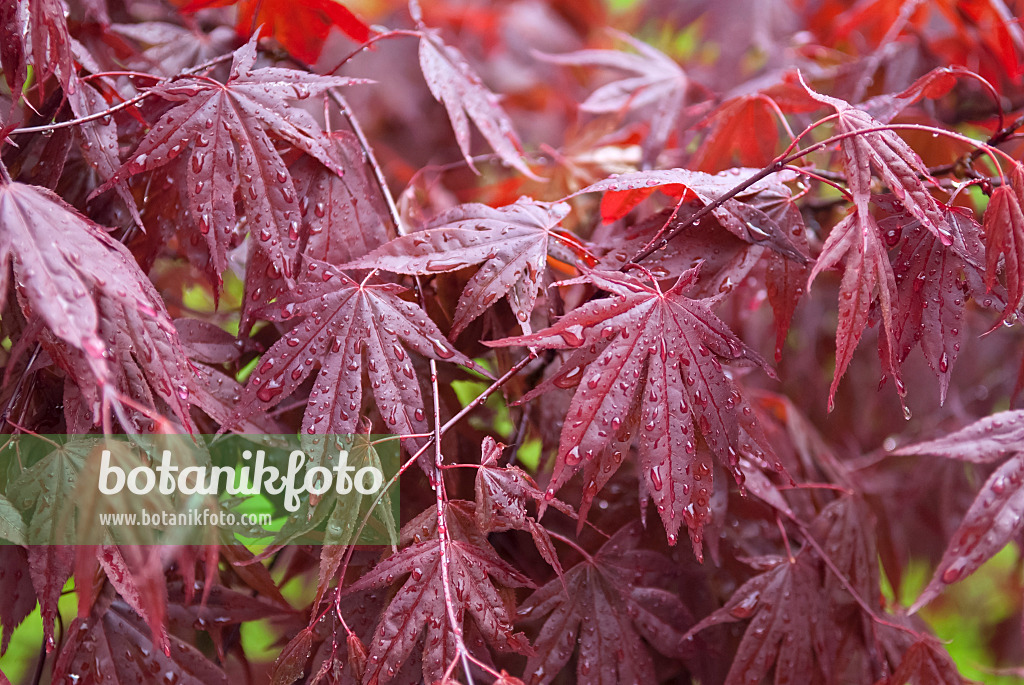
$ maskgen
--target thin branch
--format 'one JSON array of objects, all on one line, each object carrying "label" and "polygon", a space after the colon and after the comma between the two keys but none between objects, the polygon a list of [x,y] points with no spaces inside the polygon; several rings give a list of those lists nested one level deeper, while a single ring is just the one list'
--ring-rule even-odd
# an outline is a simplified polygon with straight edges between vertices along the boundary
[{"label": "thin branch", "polygon": [[[90,115],[51,124],[31,127],[18,128],[8,132],[8,136],[17,134],[53,131],[60,129],[78,125],[107,117],[140,102],[153,94],[153,90],[149,89],[127,100],[123,101],[104,110]],[[232,58],[234,54],[228,53],[186,70],[172,77],[153,77],[159,82],[172,81],[179,78],[192,75]]]},{"label": "thin branch", "polygon": [[383,195],[398,236],[404,235],[408,232],[402,220],[396,204],[388,186],[382,170],[374,154],[371,146],[357,119],[343,96],[334,89],[330,89],[329,93],[331,97],[339,107],[343,115],[356,136],[361,147],[373,172],[376,181]]}]

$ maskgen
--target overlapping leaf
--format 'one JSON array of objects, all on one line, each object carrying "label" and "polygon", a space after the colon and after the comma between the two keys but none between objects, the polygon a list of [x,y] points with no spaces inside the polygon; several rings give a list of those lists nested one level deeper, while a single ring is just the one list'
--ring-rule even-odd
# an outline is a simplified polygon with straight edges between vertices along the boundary
[{"label": "overlapping leaf", "polygon": [[[340,264],[363,256],[386,243],[393,235],[386,209],[379,189],[370,176],[364,153],[355,137],[345,132],[334,132],[328,135],[329,144],[347,172],[341,177],[311,157],[305,156],[292,165],[291,170],[300,202],[301,215],[306,229],[303,233],[304,243],[300,248],[304,258],[332,264]],[[310,274],[302,271],[300,278]]]},{"label": "overlapping leaf", "polygon": [[0,65],[12,93],[20,93],[27,77],[29,65],[33,68],[35,81],[43,81],[52,75],[56,76],[65,92],[70,91],[75,68],[63,3],[59,0],[27,0],[23,2],[4,0],[0,5]]},{"label": "overlapping leaf", "polygon": [[[692,300],[684,294],[697,278],[697,269],[685,272],[671,289],[665,292],[624,273],[589,272],[584,278],[612,295],[590,301],[566,315],[553,326],[534,334],[495,341],[492,345],[528,345],[548,349],[574,349],[563,362],[564,370],[526,395],[524,401],[537,396],[553,387],[579,386],[572,399],[562,431],[558,458],[548,490],[553,494],[582,467],[591,469],[611,452],[617,465],[633,434],[637,434],[644,486],[655,501],[671,542],[685,518],[696,550],[699,546],[702,523],[707,514],[711,483],[710,466],[697,455],[698,432],[721,461],[733,469],[738,461],[743,401],[736,387],[723,370],[722,361],[747,359],[771,372],[762,358],[739,340],[702,300]],[[598,491],[593,477],[584,490],[584,508]],[[585,475],[597,476],[597,468]]]},{"label": "overlapping leaf", "polygon": [[462,205],[439,216],[423,230],[403,236],[346,265],[346,268],[380,268],[396,273],[426,275],[457,270],[478,264],[483,265],[467,284],[458,302],[451,334],[454,338],[501,297],[506,297],[524,332],[531,333],[530,320],[546,272],[548,256],[572,264],[583,249],[578,240],[558,230],[559,223],[571,211],[567,203],[548,204],[520,198],[516,203],[497,208],[475,203]]},{"label": "overlapping leaf", "polygon": [[683,629],[690,614],[677,595],[649,583],[649,573],[669,563],[655,552],[637,549],[641,532],[638,523],[624,527],[609,539],[597,553],[566,571],[563,581],[557,578],[535,591],[517,612],[521,623],[542,622],[535,643],[536,654],[530,657],[525,670],[527,683],[545,685],[555,680],[574,652],[578,652],[576,663],[576,682],[585,685],[600,683],[604,685],[656,682],[651,649],[676,659],[683,656]]},{"label": "overlapping leaf", "polygon": [[[471,156],[471,140],[469,124],[470,119],[500,159],[528,177],[537,178],[522,159],[520,142],[508,115],[501,106],[498,96],[486,87],[458,49],[445,43],[436,30],[422,27],[419,45],[419,61],[424,78],[433,97],[445,106],[455,134],[456,140],[468,164],[475,169]],[[414,4],[414,19],[421,21],[418,4]]]},{"label": "overlapping leaf", "polygon": [[13,632],[32,611],[36,605],[36,595],[33,585],[27,552],[18,545],[0,544],[0,580],[5,590],[0,597],[0,656],[7,652]]},{"label": "overlapping leaf", "polygon": [[188,414],[191,380],[187,359],[158,293],[142,272],[127,249],[48,190],[16,183],[0,183],[0,280],[0,292],[6,293],[7,264],[13,255],[15,281],[26,317],[36,317],[69,347],[53,350],[54,357],[62,361],[86,394],[90,412],[95,409],[101,390],[108,384],[149,406],[166,406],[184,427],[193,426]]},{"label": "overlapping leaf", "polygon": [[846,179],[858,211],[866,214],[871,194],[871,170],[875,169],[911,215],[917,219],[945,245],[951,242],[951,229],[939,204],[928,190],[922,178],[928,178],[928,172],[919,155],[893,131],[863,111],[838,98],[822,95],[806,88],[812,98],[836,109],[836,133],[845,136],[840,142]]},{"label": "overlapping leaf", "polygon": [[[875,218],[858,207],[832,228],[808,279],[808,288],[820,272],[844,260],[844,272],[840,287],[838,324],[836,332],[836,364],[828,401],[829,412],[834,408],[834,398],[840,380],[845,373],[859,341],[868,325],[871,305],[877,299],[879,303],[886,340],[886,349],[891,357],[896,348],[893,321],[894,311],[897,305],[897,296],[895,276]],[[891,359],[885,359],[886,368],[896,370],[898,365]],[[902,382],[898,380],[897,387],[902,388]]]},{"label": "overlapping leaf", "polygon": [[308,154],[340,176],[343,172],[315,120],[304,110],[285,104],[288,99],[303,99],[331,87],[349,84],[348,78],[312,75],[274,67],[256,69],[255,39],[235,52],[230,77],[224,85],[207,78],[185,78],[155,86],[153,93],[177,104],[161,117],[110,182],[99,188],[100,192],[121,179],[175,163],[175,173],[190,219],[182,228],[186,236],[196,235],[208,248],[210,260],[205,266],[212,279],[219,283],[227,264],[227,250],[237,243],[236,191],[244,208],[250,235],[278,272],[290,277],[300,229],[300,213],[293,179],[274,142],[283,141]]},{"label": "overlapping leaf", "polygon": [[909,455],[936,455],[972,463],[989,464],[998,462],[1003,456],[1007,457],[987,479],[962,521],[932,578],[911,609],[915,611],[929,602],[941,592],[945,586],[967,577],[1018,535],[1024,525],[1024,411],[1009,411],[995,414],[977,421],[960,430],[938,439],[901,448],[896,454]]},{"label": "overlapping leaf", "polygon": [[227,685],[228,679],[224,672],[197,649],[174,635],[169,636],[168,654],[156,648],[141,620],[123,602],[104,597],[96,604],[88,618],[74,618],[68,629],[68,639],[63,645],[54,667],[53,679],[57,682],[71,681],[84,685],[98,685],[103,682],[121,685],[158,681],[180,685]]},{"label": "overlapping leaf", "polygon": [[[602,206],[602,215],[607,220],[622,216],[655,188],[662,188],[667,192],[675,190],[693,194],[704,205],[712,204],[743,181],[745,176],[752,176],[758,170],[737,168],[714,175],[686,169],[671,169],[633,172],[615,175],[584,188],[580,193],[597,192],[606,193]],[[731,198],[712,211],[719,224],[735,236],[748,243],[765,246],[799,263],[809,263],[809,258],[775,219],[746,200],[756,197],[758,193],[765,191],[783,192],[776,188],[791,178],[783,174],[775,174],[752,185],[744,191]],[[617,209],[612,215],[605,212],[605,204],[620,193],[626,196],[624,200],[619,199]]]},{"label": "overlapping leaf", "polygon": [[982,278],[984,251],[981,241],[981,228],[968,212],[958,209],[949,209],[947,219],[951,229],[952,244],[945,246],[916,220],[903,212],[879,220],[878,225],[887,245],[902,241],[893,263],[898,305],[893,313],[894,339],[898,346],[894,358],[883,350],[882,357],[902,364],[916,343],[920,342],[923,355],[940,382],[940,403],[945,401],[952,369],[964,340],[964,316],[968,295],[984,293]]},{"label": "overlapping leaf", "polygon": [[[497,588],[531,587],[532,583],[498,556],[478,531],[470,539],[458,535],[458,531],[474,524],[452,508],[454,503],[445,506],[447,531],[437,537],[436,512],[426,512],[433,521],[435,537],[413,541],[396,554],[384,560],[343,592],[350,594],[392,585],[401,578],[405,579],[382,616],[369,651],[364,683],[388,683],[420,642],[423,644],[423,679],[427,682],[437,682],[458,655],[451,615],[461,622],[467,613],[489,644],[499,651],[529,654],[531,649],[524,635],[513,631],[511,613]],[[447,564],[448,587],[446,589],[441,564]],[[410,528],[419,527],[422,515],[409,524]],[[451,598],[454,606],[446,607],[446,595]]]},{"label": "overlapping leaf", "polygon": [[292,394],[318,366],[319,374],[311,392],[302,423],[302,434],[355,434],[362,408],[364,357],[378,412],[390,431],[403,435],[428,432],[420,385],[409,355],[413,352],[428,358],[474,366],[463,354],[455,350],[421,309],[398,296],[406,289],[391,284],[373,285],[355,282],[343,274],[326,269],[324,282],[301,284],[279,298],[262,316],[271,321],[298,320],[297,325],[277,341],[265,354],[246,387],[239,406],[238,418],[272,407]]},{"label": "overlapping leaf", "polygon": [[994,189],[983,218],[986,240],[986,284],[990,290],[995,284],[1001,256],[1008,297],[1003,316],[1007,317],[1019,309],[1024,298],[1024,166],[1016,162],[1007,184]]},{"label": "overlapping leaf", "polygon": [[963,685],[968,682],[959,672],[955,663],[940,641],[929,636],[925,636],[910,646],[904,653],[897,669],[889,676],[881,681],[881,685],[906,685],[912,683],[925,683],[937,685]]},{"label": "overlapping leaf", "polygon": [[744,583],[721,608],[692,627],[687,635],[694,635],[713,625],[751,619],[725,681],[729,685],[760,682],[775,665],[775,685],[814,682],[820,678],[822,656],[828,647],[823,641],[820,626],[814,626],[811,621],[821,624],[819,602],[820,582],[816,568],[808,554],[804,553],[792,560],[781,560],[772,568]]}]

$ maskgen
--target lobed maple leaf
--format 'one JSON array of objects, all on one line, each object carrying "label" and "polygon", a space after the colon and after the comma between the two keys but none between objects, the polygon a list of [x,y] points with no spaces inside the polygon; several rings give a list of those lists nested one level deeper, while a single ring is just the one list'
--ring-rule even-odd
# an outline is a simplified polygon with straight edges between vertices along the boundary
[{"label": "lobed maple leaf", "polygon": [[451,361],[476,369],[475,363],[453,348],[436,326],[419,307],[398,297],[406,289],[393,284],[370,285],[356,282],[345,275],[327,268],[320,283],[302,283],[281,297],[260,315],[270,321],[296,320],[297,324],[267,351],[249,381],[240,402],[235,420],[275,405],[292,394],[319,365],[319,374],[309,397],[302,423],[302,434],[355,434],[362,405],[364,357],[377,407],[389,430],[401,435],[429,432],[419,382],[409,356],[411,352],[440,361]]},{"label": "lobed maple leaf", "polygon": [[[844,260],[844,271],[840,287],[838,321],[836,332],[836,363],[828,400],[828,411],[833,411],[835,394],[840,380],[846,371],[861,337],[868,324],[871,304],[878,299],[886,340],[884,348],[889,356],[883,360],[887,368],[897,372],[898,368],[892,356],[896,348],[893,318],[898,303],[895,276],[878,224],[873,215],[859,206],[833,227],[808,278],[808,290],[819,273]],[[905,392],[897,374],[897,386],[901,399]]]},{"label": "lobed maple leaf", "polygon": [[300,235],[300,213],[293,177],[274,144],[280,140],[311,156],[336,174],[344,174],[318,124],[305,110],[285,104],[288,99],[304,99],[332,87],[353,83],[348,78],[307,74],[293,70],[270,67],[254,69],[257,56],[255,38],[235,52],[230,75],[225,85],[208,78],[189,77],[156,85],[150,92],[176,104],[169,109],[145,136],[113,178],[93,192],[100,193],[122,179],[175,163],[174,176],[190,220],[178,229],[206,244],[211,260],[204,267],[217,284],[227,266],[227,250],[237,244],[236,190],[245,211],[249,233],[275,269],[290,280],[294,255]]},{"label": "lobed maple leaf", "polygon": [[742,397],[723,369],[722,361],[748,359],[774,375],[762,358],[739,340],[702,300],[692,300],[684,294],[695,283],[699,268],[685,272],[670,290],[664,292],[627,274],[590,271],[582,279],[610,292],[612,296],[587,302],[541,332],[486,343],[493,346],[523,345],[551,349],[573,349],[563,363],[564,370],[527,393],[521,401],[527,401],[554,387],[579,385],[570,403],[559,446],[559,455],[547,492],[552,495],[583,466],[591,477],[584,491],[583,514],[597,491],[598,463],[612,452],[614,465],[606,464],[606,476],[621,460],[621,455],[636,434],[641,446],[639,454],[644,492],[651,493],[671,543],[685,519],[697,554],[711,488],[710,467],[695,448],[699,432],[716,456],[730,468],[735,467],[739,457]]},{"label": "lobed maple leaf", "polygon": [[[436,509],[432,507],[408,524],[402,538],[408,538],[411,531],[432,526],[433,538],[414,540],[394,555],[380,562],[368,573],[343,591],[344,596],[393,585],[397,579],[406,578],[389,603],[374,634],[363,679],[364,683],[388,683],[408,658],[418,643],[423,642],[423,679],[427,682],[439,681],[458,654],[451,617],[461,622],[468,613],[487,642],[499,651],[529,654],[532,650],[522,633],[513,633],[511,611],[494,584],[506,588],[533,587],[532,582],[500,558],[479,531],[474,531],[471,503],[448,502],[443,509],[448,531],[438,534]],[[441,564],[447,564],[448,587],[445,586]],[[454,606],[445,606],[449,596]]]},{"label": "lobed maple leaf", "polygon": [[[529,532],[539,553],[558,575],[562,576],[562,568],[550,534],[536,519],[527,513],[526,504],[529,500],[539,503],[544,501],[544,494],[530,475],[516,466],[497,466],[504,445],[487,436],[483,441],[481,449],[481,463],[475,479],[476,506],[475,511],[479,529],[485,533],[498,532],[514,529]],[[576,515],[572,510],[557,500],[551,500],[554,506],[571,517]]]},{"label": "lobed maple leaf", "polygon": [[7,652],[13,632],[32,611],[36,605],[36,595],[31,576],[31,569],[26,551],[17,540],[8,540],[17,544],[0,544],[0,582],[3,582],[4,591],[0,596],[0,656]]},{"label": "lobed maple leaf", "polygon": [[193,427],[189,412],[191,377],[188,361],[159,295],[126,248],[47,189],[0,181],[0,265],[0,293],[7,293],[7,262],[12,258],[20,305],[28,318],[37,317],[67,348],[44,336],[47,347],[82,389],[87,407],[95,416],[101,390],[112,387],[148,406],[166,408],[186,427]]},{"label": "lobed maple leaf", "polygon": [[[577,194],[596,192],[606,193],[602,201],[602,218],[608,221],[622,217],[656,187],[669,191],[682,191],[684,202],[690,194],[704,205],[712,204],[740,183],[743,175],[752,176],[758,170],[735,168],[715,175],[684,169],[676,169],[630,172],[611,176],[580,190]],[[799,263],[808,263],[810,259],[793,240],[789,232],[782,228],[778,222],[751,202],[758,194],[766,191],[778,193],[785,191],[777,188],[793,177],[787,173],[775,173],[751,186],[714,209],[711,213],[721,226],[745,242],[768,247]],[[610,205],[615,208],[613,212],[606,211]]]},{"label": "lobed maple leaf", "polygon": [[993,190],[983,218],[986,243],[986,286],[991,290],[995,284],[1001,256],[1008,297],[1003,314],[1004,318],[1010,316],[1019,309],[1024,298],[1024,167],[1019,163],[1015,163],[1007,185],[1001,185]]},{"label": "lobed maple leaf", "polygon": [[900,448],[894,455],[936,455],[976,464],[994,464],[1006,457],[986,480],[956,531],[933,576],[910,610],[912,614],[935,598],[945,587],[970,575],[1017,536],[1024,526],[1024,452],[1024,411],[1005,411],[983,418],[959,430],[937,439]]},{"label": "lobed maple leaf", "polygon": [[893,357],[883,349],[881,358],[903,363],[915,344],[919,342],[925,358],[940,382],[940,404],[945,401],[953,365],[957,359],[963,339],[964,317],[968,295],[984,293],[982,278],[984,251],[981,241],[981,228],[966,210],[949,207],[946,217],[951,230],[952,243],[947,247],[906,212],[894,214],[880,220],[877,225],[889,246],[900,241],[900,248],[893,261],[893,267],[898,305],[893,313],[893,338],[898,346]]},{"label": "lobed maple leaf", "polygon": [[471,154],[469,120],[473,122],[484,138],[501,160],[529,178],[540,180],[522,160],[521,145],[510,118],[501,106],[498,96],[486,87],[460,51],[442,40],[438,31],[423,26],[418,2],[409,5],[415,21],[420,24],[419,61],[425,81],[434,99],[444,105],[453,128],[458,145],[468,165],[475,170]]},{"label": "lobed maple leaf", "polygon": [[75,618],[68,628],[68,638],[63,645],[54,667],[53,679],[57,682],[73,681],[83,685],[98,685],[102,683],[122,684],[152,682],[159,678],[164,682],[172,682],[181,685],[227,685],[228,679],[224,672],[197,649],[174,635],[169,635],[168,652],[156,648],[141,621],[127,605],[107,594],[96,603],[88,616]]},{"label": "lobed maple leaf", "polygon": [[[344,132],[328,133],[329,145],[347,173],[339,176],[310,156],[303,156],[291,166],[304,226],[300,250],[304,259],[336,264],[359,258],[388,242],[393,236],[385,204],[379,189],[371,178],[365,154],[354,135]],[[299,273],[300,278],[309,276],[308,270]]]},{"label": "lobed maple leaf", "polygon": [[0,4],[0,66],[11,92],[20,94],[26,81],[29,65],[34,69],[34,81],[43,82],[52,75],[56,76],[65,94],[73,90],[72,80],[76,70],[63,2],[59,0],[3,0]]},{"label": "lobed maple leaf", "polygon": [[900,137],[866,112],[853,106],[841,99],[817,93],[804,84],[805,89],[812,98],[836,110],[836,133],[847,136],[840,141],[846,178],[858,211],[866,215],[871,195],[871,170],[875,169],[911,215],[917,219],[945,245],[951,243],[951,230],[940,205],[930,193],[921,178],[929,178],[926,167],[918,154]]},{"label": "lobed maple leaf", "polygon": [[476,265],[482,265],[466,285],[459,299],[450,335],[455,338],[500,297],[506,297],[524,333],[531,333],[530,319],[547,267],[548,257],[571,264],[586,251],[577,239],[558,228],[571,209],[567,203],[542,203],[523,197],[512,204],[497,208],[475,203],[461,205],[438,216],[422,230],[402,236],[341,268],[354,269],[383,269],[394,273],[424,275],[454,271]]},{"label": "lobed maple leaf", "polygon": [[566,571],[563,579],[555,579],[533,592],[518,610],[518,621],[528,623],[543,621],[535,640],[535,654],[530,657],[525,668],[526,682],[546,685],[554,680],[576,650],[576,682],[581,684],[656,683],[651,648],[667,656],[678,658],[684,657],[683,628],[691,620],[689,611],[675,594],[649,583],[652,575],[670,562],[656,552],[637,548],[641,534],[639,522],[625,526],[606,541],[599,551]]},{"label": "lobed maple leaf", "polygon": [[[79,149],[86,162],[94,169],[101,180],[105,181],[113,177],[120,166],[117,125],[108,117],[105,122],[102,118],[87,123],[74,130],[82,140]],[[76,78],[74,91],[69,94],[68,99],[72,112],[79,118],[97,114],[105,111],[108,105],[99,91],[88,83]],[[115,182],[114,189],[138,225],[143,225],[134,199],[124,181]]]},{"label": "lobed maple leaf", "polygon": [[272,36],[291,54],[308,65],[316,62],[332,28],[338,28],[347,36],[358,43],[365,43],[370,37],[371,29],[342,3],[335,0],[307,0],[297,3],[286,0],[174,0],[184,13],[192,13],[206,8],[236,5],[238,9],[236,28],[238,34],[247,39],[259,28],[258,37]]},{"label": "lobed maple leaf", "polygon": [[964,685],[969,682],[959,673],[955,663],[940,641],[930,636],[924,636],[905,650],[897,668],[891,675],[880,680],[878,685],[907,685],[913,683],[927,683],[937,685]]},{"label": "lobed maple leaf", "polygon": [[592,49],[560,54],[537,54],[546,61],[566,65],[603,67],[626,72],[634,75],[598,87],[580,106],[581,111],[593,113],[623,113],[650,105],[655,106],[649,134],[645,143],[646,149],[658,153],[671,134],[684,104],[689,82],[687,75],[677,63],[659,50],[624,33],[612,31],[613,35],[633,48],[637,54],[614,50]]},{"label": "lobed maple leaf", "polygon": [[820,626],[810,624],[813,616],[820,625],[818,602],[819,574],[809,554],[805,552],[790,560],[780,560],[765,572],[749,580],[737,589],[725,605],[692,627],[686,635],[690,637],[714,625],[751,618],[725,681],[727,685],[761,682],[774,664],[776,685],[816,681],[827,646]]}]

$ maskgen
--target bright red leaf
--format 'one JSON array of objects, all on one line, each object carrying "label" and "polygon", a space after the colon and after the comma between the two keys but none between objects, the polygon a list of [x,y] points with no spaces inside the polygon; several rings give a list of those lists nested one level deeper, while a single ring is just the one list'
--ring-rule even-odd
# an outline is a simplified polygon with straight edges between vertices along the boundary
[{"label": "bright red leaf", "polygon": [[303,0],[297,3],[286,0],[174,0],[175,4],[182,5],[181,11],[191,13],[205,8],[236,5],[238,9],[236,29],[240,36],[247,39],[259,27],[259,37],[274,37],[291,55],[308,64],[315,63],[332,28],[337,28],[357,43],[365,43],[371,36],[370,28],[338,0]]}]

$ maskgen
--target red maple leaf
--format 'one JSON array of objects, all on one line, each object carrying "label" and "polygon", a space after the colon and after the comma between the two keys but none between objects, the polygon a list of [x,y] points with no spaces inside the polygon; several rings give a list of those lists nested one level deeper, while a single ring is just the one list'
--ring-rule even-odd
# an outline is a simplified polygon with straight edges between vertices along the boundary
[{"label": "red maple leaf", "polygon": [[725,465],[735,469],[739,458],[739,439],[744,403],[736,387],[723,370],[722,361],[748,359],[774,375],[762,358],[740,341],[704,302],[683,295],[696,280],[699,268],[685,272],[667,292],[627,274],[590,271],[582,278],[611,293],[611,297],[593,300],[570,312],[551,327],[533,334],[499,340],[488,345],[517,345],[573,350],[564,361],[563,370],[525,395],[524,402],[552,388],[577,385],[562,432],[558,460],[547,492],[552,495],[582,467],[589,479],[584,491],[584,510],[597,492],[599,475],[606,480],[613,467],[607,460],[609,451],[616,467],[634,433],[641,444],[642,488],[653,496],[671,543],[685,519],[698,556],[703,522],[708,513],[711,479],[710,467],[696,446],[698,432]]},{"label": "red maple leaf", "polygon": [[297,3],[286,0],[174,0],[176,4],[183,5],[180,11],[191,13],[205,8],[237,5],[238,11],[236,30],[241,37],[248,38],[259,28],[259,37],[272,36],[291,54],[308,65],[316,62],[332,27],[340,29],[346,36],[359,43],[367,42],[371,34],[371,29],[343,4],[334,0],[303,0]]},{"label": "red maple leaf", "polygon": [[245,210],[249,232],[274,269],[289,278],[300,232],[300,210],[292,175],[275,145],[276,140],[287,143],[313,157],[337,175],[344,173],[320,127],[306,111],[286,104],[286,100],[303,99],[331,87],[349,84],[350,78],[319,76],[273,67],[255,69],[256,47],[254,39],[235,52],[230,77],[224,85],[209,78],[188,77],[156,86],[151,92],[177,104],[161,117],[114,176],[93,193],[98,194],[120,180],[174,163],[173,173],[188,214],[180,226],[186,243],[190,237],[206,244],[210,257],[208,264],[200,264],[218,284],[227,265],[227,250],[241,241],[237,231],[236,194]]},{"label": "red maple leaf", "polygon": [[453,339],[502,296],[506,297],[524,332],[531,333],[530,320],[542,282],[549,282],[547,263],[549,255],[565,263],[573,263],[578,255],[587,255],[579,240],[558,229],[559,223],[571,211],[567,203],[548,204],[521,198],[513,204],[498,208],[475,203],[459,206],[439,216],[423,230],[403,236],[344,266],[356,269],[379,268],[396,273],[425,275],[454,271],[478,264],[482,265],[466,286],[458,302],[451,334]]},{"label": "red maple leaf", "polygon": [[547,685],[557,677],[576,650],[576,683],[656,683],[651,649],[675,658],[684,657],[683,627],[693,619],[677,595],[649,583],[658,570],[668,565],[668,560],[653,551],[637,549],[641,533],[639,522],[622,528],[605,543],[598,552],[566,571],[563,579],[555,579],[535,591],[518,610],[519,622],[543,621],[534,644],[536,654],[530,657],[525,670],[530,684]]},{"label": "red maple leaf", "polygon": [[237,419],[270,407],[291,395],[318,366],[318,377],[308,401],[302,427],[303,434],[355,434],[362,406],[364,357],[377,407],[389,430],[401,435],[427,432],[428,428],[420,386],[409,352],[433,359],[459,363],[476,368],[474,363],[455,349],[419,307],[398,297],[406,289],[392,284],[371,285],[357,283],[343,274],[327,269],[321,283],[303,283],[280,297],[260,315],[271,321],[297,320],[297,324],[266,352],[248,383],[239,404]]},{"label": "red maple leaf", "polygon": [[[452,662],[458,658],[451,617],[460,622],[469,615],[484,638],[498,651],[532,653],[524,634],[513,632],[512,613],[494,585],[506,588],[533,587],[532,582],[500,558],[486,541],[486,537],[475,528],[472,503],[453,501],[445,505],[446,532],[438,536],[437,511],[432,507],[409,523],[403,531],[404,548],[378,564],[368,573],[344,590],[345,595],[393,585],[401,577],[406,579],[391,600],[375,631],[363,683],[389,683],[421,640],[423,644],[423,676],[426,682],[438,681]],[[449,597],[454,606],[446,606]]]}]

